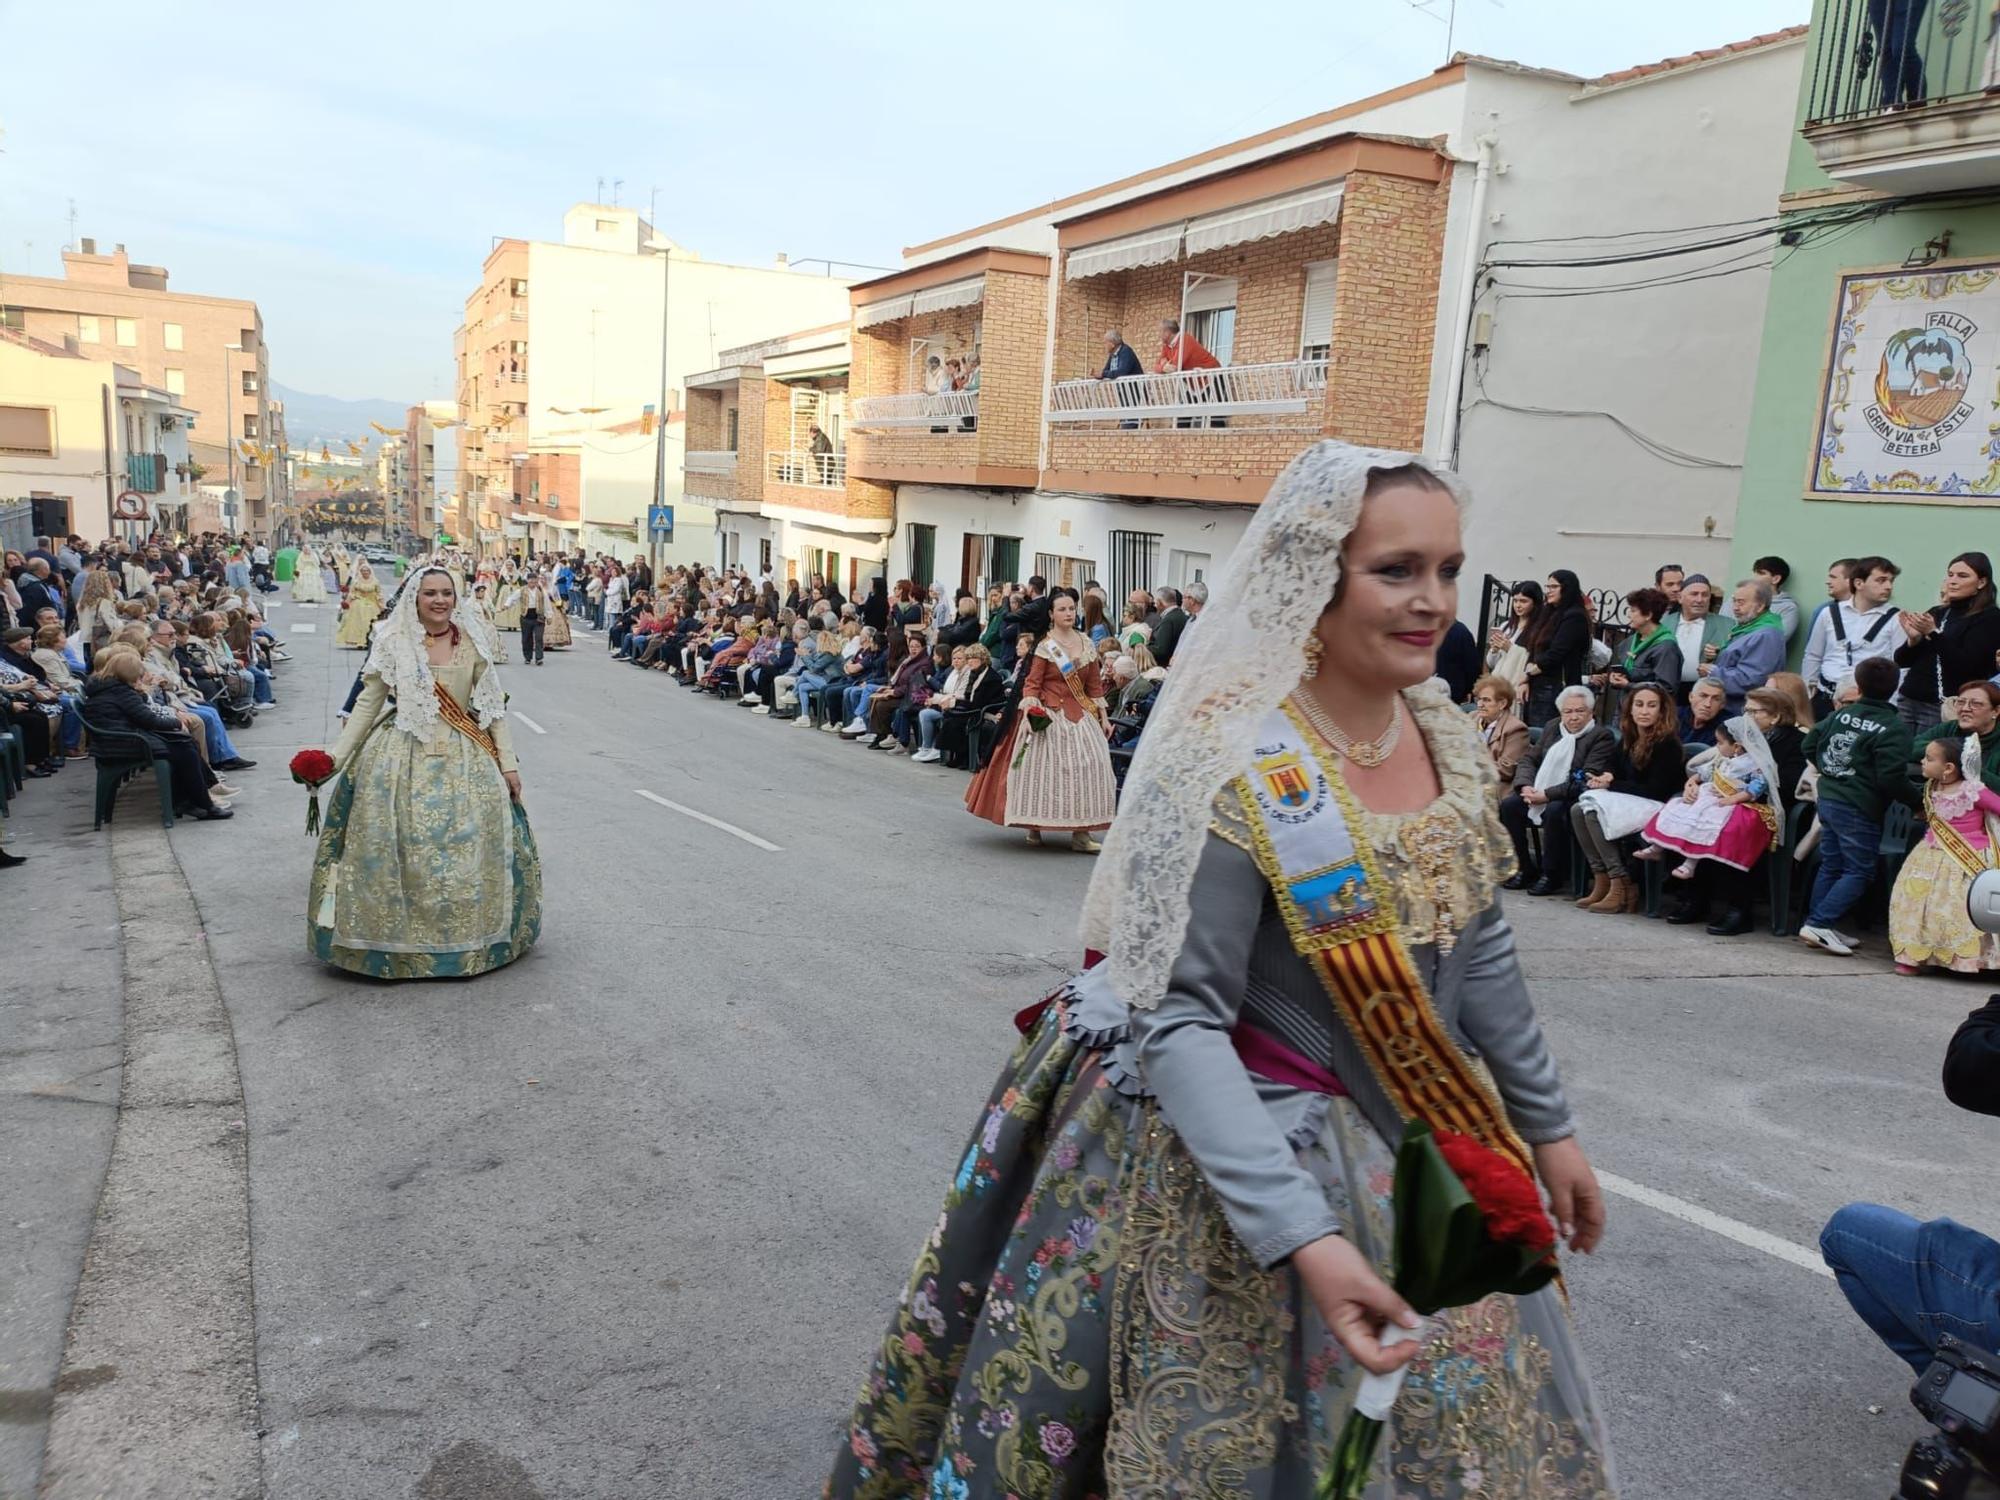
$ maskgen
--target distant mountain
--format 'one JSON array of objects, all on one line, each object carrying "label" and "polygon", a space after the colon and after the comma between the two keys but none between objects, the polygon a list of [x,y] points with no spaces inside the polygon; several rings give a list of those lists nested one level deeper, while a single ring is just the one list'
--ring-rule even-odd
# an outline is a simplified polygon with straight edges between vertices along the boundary
[{"label": "distant mountain", "polygon": [[401,431],[408,404],[384,399],[348,400],[294,390],[276,381],[271,382],[272,395],[284,403],[287,437],[291,446],[311,450],[333,442],[366,441],[371,454],[382,438],[369,423],[375,422]]}]

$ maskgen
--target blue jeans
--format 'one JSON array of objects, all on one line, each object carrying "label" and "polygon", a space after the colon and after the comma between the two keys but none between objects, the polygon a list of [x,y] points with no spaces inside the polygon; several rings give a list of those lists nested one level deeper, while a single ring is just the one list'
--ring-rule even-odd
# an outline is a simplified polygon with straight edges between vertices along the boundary
[{"label": "blue jeans", "polygon": [[254,701],[261,704],[274,704],[276,700],[272,685],[272,675],[266,668],[254,664],[245,668],[253,680]]},{"label": "blue jeans", "polygon": [[1821,831],[1819,847],[1821,862],[1814,884],[1806,925],[1824,927],[1843,919],[1864,895],[1873,877],[1881,840],[1881,823],[1844,804],[1822,797],[1817,808]]},{"label": "blue jeans", "polygon": [[203,721],[209,761],[214,764],[237,758],[238,753],[228,737],[218,711],[211,705],[204,703],[188,706],[188,710]]},{"label": "blue jeans", "polygon": [[1896,1209],[1856,1202],[1839,1209],[1819,1236],[1822,1254],[1853,1309],[1892,1350],[1920,1373],[1926,1368],[1940,1334],[1951,1333],[1972,1347],[1991,1353],[2000,1347],[2000,1243],[1945,1217],[1923,1223]]},{"label": "blue jeans", "polygon": [[919,712],[920,750],[936,749],[936,738],[944,716],[943,711],[925,706]]},{"label": "blue jeans", "polygon": [[798,697],[798,712],[816,721],[819,711],[815,696],[828,686],[830,679],[823,674],[807,672],[798,676],[794,683],[794,690]]},{"label": "blue jeans", "polygon": [[865,718],[869,702],[882,685],[877,682],[847,686],[844,691],[845,710],[842,722],[846,723],[858,718]]},{"label": "blue jeans", "polygon": [[1925,66],[1920,44],[1924,16],[1929,0],[1867,0],[1868,22],[1877,42],[1878,103],[1881,110],[1921,101],[1926,97]]},{"label": "blue jeans", "polygon": [[66,751],[74,751],[80,747],[85,726],[78,704],[78,700],[66,695],[61,700],[62,713],[60,739],[61,748]]}]

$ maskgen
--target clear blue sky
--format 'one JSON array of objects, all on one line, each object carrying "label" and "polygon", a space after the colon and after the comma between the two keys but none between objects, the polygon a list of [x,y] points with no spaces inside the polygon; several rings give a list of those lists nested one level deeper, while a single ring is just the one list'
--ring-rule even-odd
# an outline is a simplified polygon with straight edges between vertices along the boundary
[{"label": "clear blue sky", "polygon": [[[268,6],[0,0],[8,54],[38,61],[9,75],[0,110],[0,273],[57,274],[73,198],[79,234],[169,268],[176,289],[256,298],[265,316],[275,379],[297,388],[352,398],[449,397],[451,334],[493,235],[556,238],[564,208],[622,177],[621,201],[644,207],[657,186],[661,229],[708,258],[766,264],[776,252],[894,266],[900,249],[1422,76],[1445,59],[1447,0],[1380,0],[1103,3],[870,0],[847,6],[575,0],[562,4]],[[1639,7],[1589,0],[1460,0],[1453,47],[1587,75],[1802,23],[1809,0],[1687,0]]]}]

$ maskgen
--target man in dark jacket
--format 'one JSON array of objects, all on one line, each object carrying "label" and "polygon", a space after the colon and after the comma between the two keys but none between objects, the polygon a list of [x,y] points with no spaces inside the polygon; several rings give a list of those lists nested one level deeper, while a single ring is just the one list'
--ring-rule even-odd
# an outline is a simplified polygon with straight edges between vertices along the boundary
[{"label": "man in dark jacket", "polygon": [[[1106,361],[1098,377],[1101,380],[1112,380],[1144,374],[1143,366],[1137,355],[1123,339],[1120,331],[1115,328],[1106,331],[1103,338],[1107,353]],[[1134,405],[1139,398],[1138,391],[1131,387],[1117,387],[1116,392],[1119,405]],[[1135,428],[1139,425],[1135,419],[1126,419],[1120,423],[1121,428]]]},{"label": "man in dark jacket", "polygon": [[[1557,701],[1558,717],[1543,728],[1540,744],[1517,764],[1511,792],[1499,802],[1499,817],[1511,836],[1519,869],[1504,885],[1540,897],[1568,891],[1572,840],[1568,815],[1588,776],[1608,771],[1618,744],[1615,730],[1592,722],[1594,696],[1579,685],[1562,690]],[[1541,860],[1538,865],[1527,834],[1535,807],[1541,809]],[[1568,739],[1567,766],[1550,758],[1561,752]]]},{"label": "man in dark jacket", "polygon": [[1841,956],[1851,956],[1858,941],[1835,928],[1868,889],[1874,870],[1884,815],[1889,804],[1920,805],[1918,788],[1910,778],[1911,732],[1889,700],[1896,690],[1898,673],[1892,661],[1877,656],[1857,663],[1853,675],[1862,697],[1816,725],[1805,740],[1805,755],[1819,769],[1818,792],[1821,861],[1806,920],[1798,934],[1802,941]]},{"label": "man in dark jacket", "polygon": [[1188,618],[1181,606],[1180,591],[1171,587],[1164,587],[1155,592],[1155,600],[1160,611],[1158,622],[1154,625],[1150,650],[1159,666],[1169,666]]}]

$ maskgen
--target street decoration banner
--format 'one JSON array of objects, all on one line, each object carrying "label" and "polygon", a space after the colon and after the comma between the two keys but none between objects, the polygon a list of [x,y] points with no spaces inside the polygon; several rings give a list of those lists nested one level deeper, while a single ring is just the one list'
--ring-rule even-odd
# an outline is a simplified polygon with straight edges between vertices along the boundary
[{"label": "street decoration banner", "polygon": [[2000,261],[1951,262],[1915,271],[1900,268],[1853,272],[1840,278],[1820,402],[1817,438],[1805,498],[2000,505]]}]

